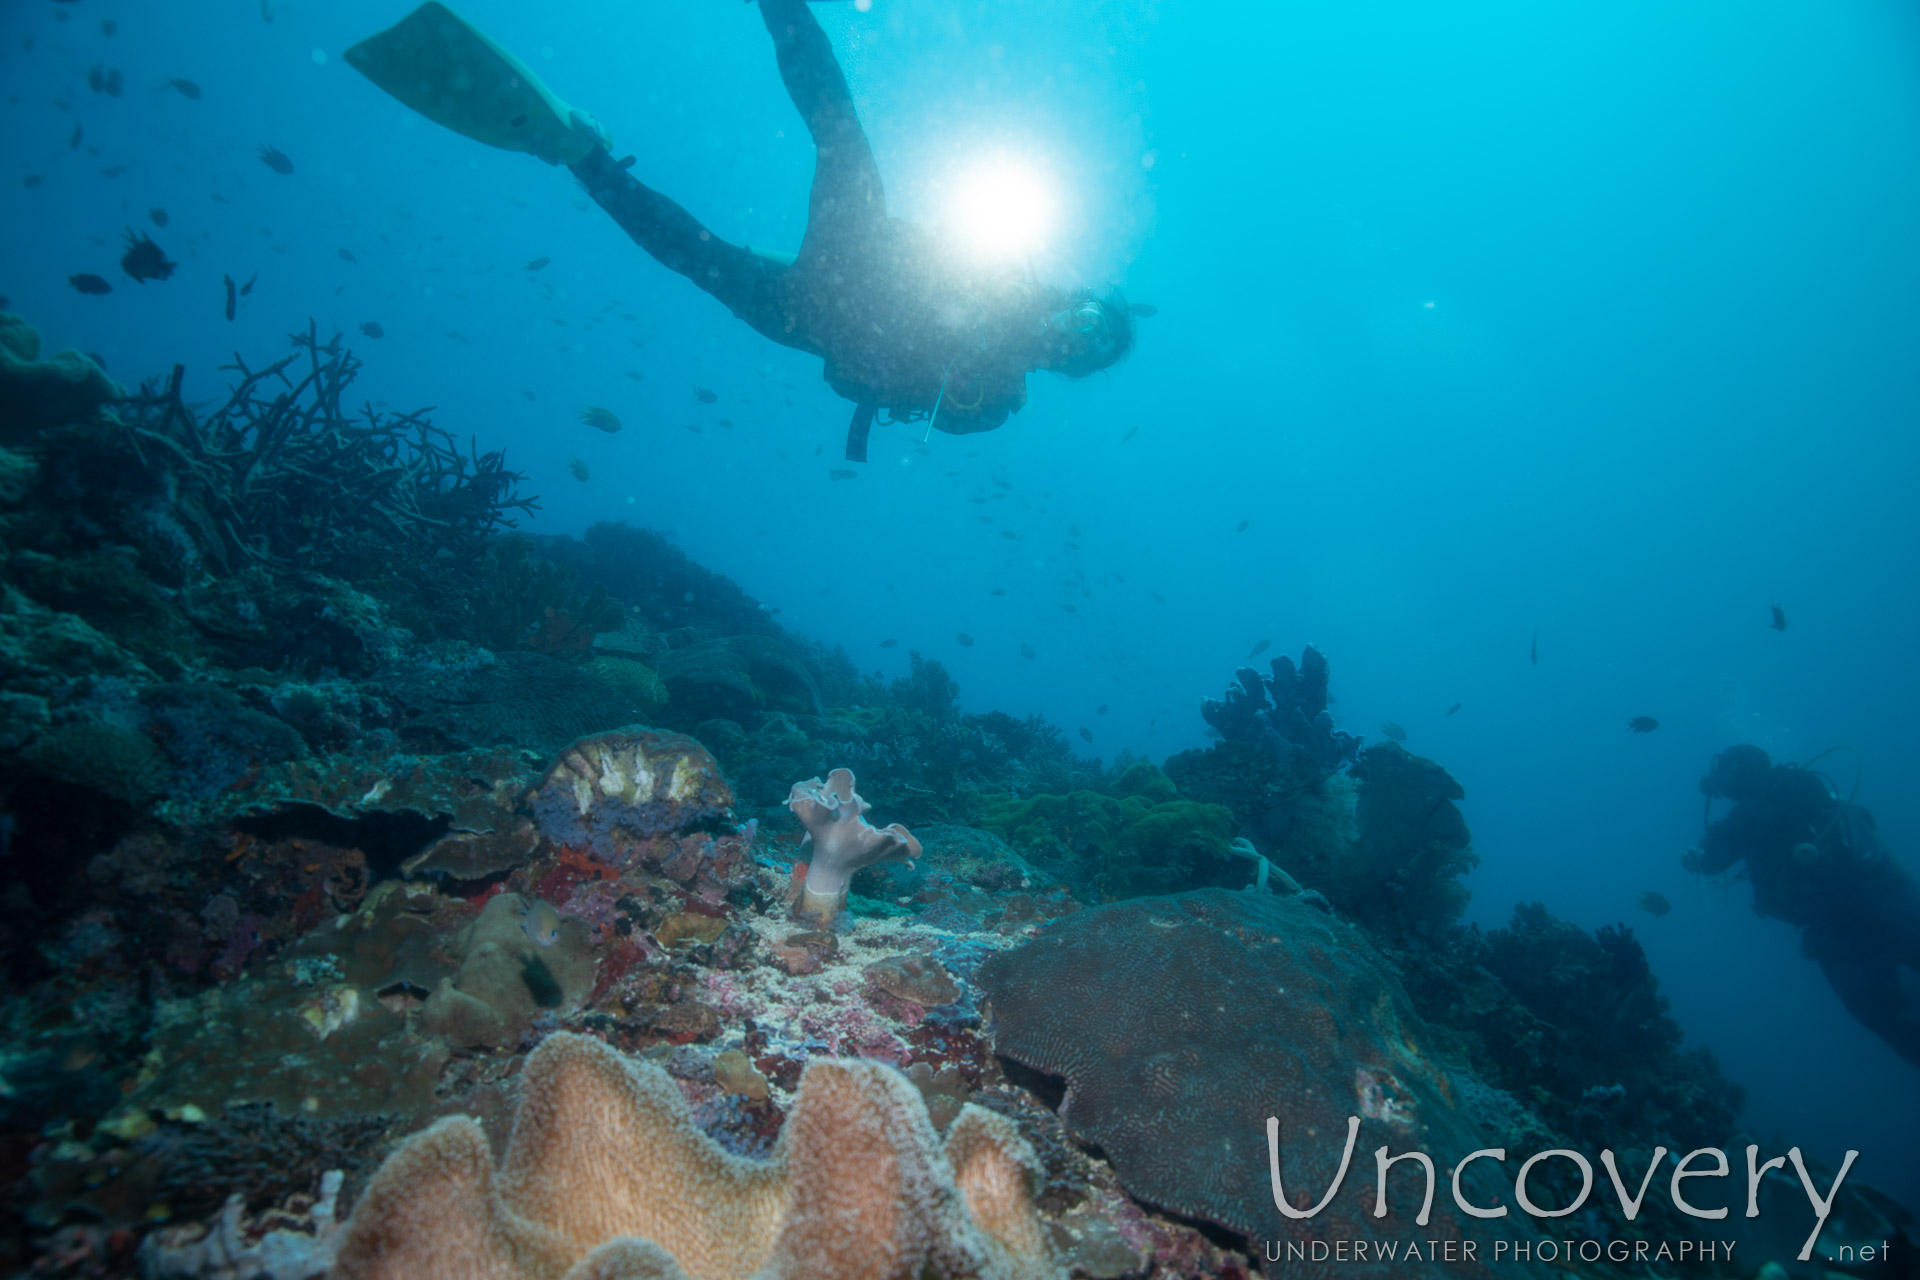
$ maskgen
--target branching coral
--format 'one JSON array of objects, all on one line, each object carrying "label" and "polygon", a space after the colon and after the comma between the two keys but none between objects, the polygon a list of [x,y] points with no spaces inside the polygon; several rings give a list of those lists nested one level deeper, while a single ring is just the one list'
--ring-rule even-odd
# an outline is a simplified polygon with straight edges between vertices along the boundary
[{"label": "branching coral", "polygon": [[342,405],[361,364],[336,338],[323,345],[311,325],[307,333],[293,335],[295,353],[259,370],[238,361],[227,368],[239,377],[226,403],[202,421],[181,400],[183,369],[177,365],[165,388],[153,383],[123,403],[124,431],[141,460],[181,477],[216,544],[201,548],[230,566],[259,562],[324,570],[360,553],[359,540],[371,535],[390,553],[395,543],[467,561],[479,556],[492,534],[538,504],[516,490],[523,476],[506,468],[503,452],[462,454],[447,431],[433,426],[423,411],[385,416],[367,406],[357,419]]},{"label": "branching coral", "polygon": [[813,851],[795,914],[823,923],[830,921],[844,906],[853,873],[866,866],[889,859],[911,862],[922,854],[919,842],[899,823],[875,829],[862,815],[871,807],[855,791],[855,779],[850,769],[835,769],[824,782],[817,777],[795,784],[786,803],[806,828]]},{"label": "branching coral", "polygon": [[548,1038],[527,1060],[513,1134],[497,1172],[480,1125],[467,1117],[446,1118],[404,1144],[376,1174],[354,1212],[333,1280],[641,1280],[841,1280],[847,1276],[1033,1280],[1058,1276],[1031,1199],[1035,1158],[1007,1119],[965,1107],[942,1145],[913,1086],[900,1074],[876,1063],[820,1061],[809,1066],[771,1160],[762,1163],[729,1154],[699,1131],[677,1086],[661,1068],[628,1059],[592,1038],[562,1033]]}]

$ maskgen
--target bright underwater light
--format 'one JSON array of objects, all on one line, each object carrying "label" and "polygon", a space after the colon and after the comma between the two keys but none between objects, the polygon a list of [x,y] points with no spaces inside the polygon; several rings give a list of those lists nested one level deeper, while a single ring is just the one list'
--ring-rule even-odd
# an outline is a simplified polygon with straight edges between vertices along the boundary
[{"label": "bright underwater light", "polygon": [[1003,155],[986,158],[965,172],[952,187],[953,197],[947,220],[963,246],[984,257],[1021,257],[1040,249],[1056,220],[1059,200],[1053,182],[1033,164],[1015,157]]}]

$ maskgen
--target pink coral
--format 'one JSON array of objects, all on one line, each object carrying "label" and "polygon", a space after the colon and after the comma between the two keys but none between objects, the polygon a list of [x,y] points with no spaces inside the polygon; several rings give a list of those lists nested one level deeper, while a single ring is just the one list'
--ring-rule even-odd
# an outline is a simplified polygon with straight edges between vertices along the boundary
[{"label": "pink coral", "polygon": [[830,921],[844,905],[853,872],[889,858],[911,862],[921,854],[921,844],[899,823],[876,829],[861,816],[870,806],[855,792],[855,777],[849,769],[834,769],[824,783],[817,777],[793,785],[787,804],[805,826],[813,848],[805,883],[795,909],[796,914],[824,923]]}]

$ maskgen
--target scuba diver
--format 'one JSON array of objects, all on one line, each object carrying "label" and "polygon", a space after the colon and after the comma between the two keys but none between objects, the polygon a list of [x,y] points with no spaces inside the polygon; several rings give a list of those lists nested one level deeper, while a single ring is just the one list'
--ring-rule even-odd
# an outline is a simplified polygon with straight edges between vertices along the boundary
[{"label": "scuba diver", "polygon": [[824,358],[824,379],[855,407],[845,447],[849,460],[865,461],[869,431],[880,414],[957,435],[992,430],[1026,404],[1026,373],[1042,369],[1078,379],[1111,366],[1131,350],[1135,310],[1118,297],[1065,291],[1024,280],[1013,270],[970,263],[929,230],[888,216],[878,169],[828,38],[802,0],[758,0],[786,89],[806,123],[817,151],[807,226],[797,257],[790,261],[720,239],[674,202],[630,175],[634,157],[614,159],[607,135],[591,118],[560,101],[524,64],[437,2],[425,3],[397,25],[347,50],[346,59],[377,85],[418,112],[475,140],[566,164],[588,192],[644,250],[703,289],[770,341]]},{"label": "scuba diver", "polygon": [[1688,851],[1682,862],[1689,871],[1717,875],[1745,862],[1756,912],[1800,927],[1803,954],[1816,961],[1846,1008],[1899,1054],[1920,1067],[1920,887],[1895,863],[1877,836],[1875,820],[1867,810],[1838,795],[1828,779],[1808,766],[1773,764],[1762,748],[1740,744],[1718,754],[1700,785],[1710,811],[1715,797],[1734,802],[1729,813],[1707,826],[1701,846]]}]

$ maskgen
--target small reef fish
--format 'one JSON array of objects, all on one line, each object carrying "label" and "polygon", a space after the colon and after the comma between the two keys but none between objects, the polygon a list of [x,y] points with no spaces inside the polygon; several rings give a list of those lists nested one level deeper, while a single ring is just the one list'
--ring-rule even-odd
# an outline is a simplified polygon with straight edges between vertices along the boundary
[{"label": "small reef fish", "polygon": [[372,321],[361,322],[358,328],[367,338],[378,339],[384,337],[384,330],[378,322]]},{"label": "small reef fish", "polygon": [[1059,606],[1062,610],[1070,614],[1077,614],[1077,607],[1070,603],[1063,603]]},{"label": "small reef fish", "polygon": [[546,256],[541,256],[532,260],[525,266],[524,270],[531,272],[537,272],[547,267],[551,262],[551,258]]},{"label": "small reef fish", "polygon": [[89,71],[88,82],[90,89],[96,93],[102,93],[114,98],[119,98],[123,93],[124,79],[122,72],[117,69],[98,66]]},{"label": "small reef fish", "polygon": [[163,228],[169,224],[169,215],[165,207],[155,207],[149,209],[149,217],[155,226]]},{"label": "small reef fish", "polygon": [[1236,533],[1244,533],[1250,526],[1250,519],[1243,519],[1238,525],[1235,530]]},{"label": "small reef fish", "polygon": [[149,279],[165,280],[169,278],[178,264],[167,259],[161,249],[143,233],[137,235],[130,227],[125,233],[128,247],[119,262],[125,273],[143,284]]},{"label": "small reef fish", "polygon": [[1091,743],[1095,740],[1089,728],[1081,727],[1078,732],[1080,737],[1086,742]]},{"label": "small reef fish", "polygon": [[1388,720],[1383,720],[1379,726],[1382,735],[1392,741],[1397,743],[1405,741],[1407,736],[1406,730],[1398,723]]},{"label": "small reef fish", "polygon": [[1536,629],[1532,634],[1532,639],[1530,649],[1530,663],[1537,666],[1539,659],[1538,634]]},{"label": "small reef fish", "polygon": [[1124,444],[1132,440],[1138,433],[1139,429],[1137,425],[1130,428],[1122,437],[1121,443]]},{"label": "small reef fish", "polygon": [[622,428],[622,423],[614,413],[607,409],[597,406],[590,406],[579,414],[580,422],[608,434],[618,433]]},{"label": "small reef fish", "polygon": [[91,273],[80,273],[69,276],[69,285],[80,293],[92,295],[105,295],[112,291],[112,285],[99,275]]},{"label": "small reef fish", "polygon": [[224,313],[226,320],[230,322],[234,320],[237,308],[237,285],[230,275],[223,275],[223,281],[225,293]]},{"label": "small reef fish", "polygon": [[337,251],[338,256],[344,261],[350,264],[357,264],[357,258],[351,250],[345,247],[339,247]]},{"label": "small reef fish", "polygon": [[1654,891],[1642,891],[1637,894],[1636,902],[1639,909],[1656,917],[1666,916],[1672,910],[1672,904],[1666,896]]},{"label": "small reef fish", "polygon": [[840,468],[835,468],[828,471],[829,479],[836,481],[849,480],[857,477],[858,473],[852,469]]},{"label": "small reef fish", "polygon": [[568,465],[568,470],[575,479],[583,482],[589,480],[590,472],[588,466],[584,461],[578,458],[570,458]]},{"label": "small reef fish", "polygon": [[1444,715],[1451,716],[1457,713],[1461,708],[1463,704],[1459,702],[1455,702],[1446,711]]},{"label": "small reef fish", "polygon": [[1096,709],[1096,715],[1104,715],[1108,713],[1109,708],[1108,704],[1101,704]]},{"label": "small reef fish", "polygon": [[526,903],[523,908],[521,920],[522,927],[528,938],[536,945],[542,947],[551,947],[557,942],[560,928],[560,915],[554,906],[542,900],[535,899]]},{"label": "small reef fish", "polygon": [[189,100],[200,100],[203,96],[201,88],[193,81],[188,79],[169,76],[160,88],[173,90]]},{"label": "small reef fish", "polygon": [[1158,307],[1152,304],[1144,303],[1134,303],[1128,308],[1134,316],[1142,318],[1150,318],[1156,316],[1159,311]]},{"label": "small reef fish", "polygon": [[956,634],[956,642],[963,647],[970,648],[974,646],[974,638],[968,633],[961,632]]},{"label": "small reef fish", "polygon": [[989,594],[992,596],[1003,597],[1007,595],[1007,590],[1002,587],[997,587],[990,590]]},{"label": "small reef fish", "polygon": [[74,151],[78,149],[83,139],[83,125],[76,124],[69,140],[69,149]]},{"label": "small reef fish", "polygon": [[1020,656],[1026,659],[1032,659],[1036,657],[1036,652],[1034,648],[1031,644],[1023,643],[1019,648]]},{"label": "small reef fish", "polygon": [[249,295],[257,279],[257,272],[250,276],[245,284],[240,287],[239,292],[240,296],[244,297]]},{"label": "small reef fish", "polygon": [[1771,617],[1770,628],[1784,633],[1787,627],[1787,620],[1782,606],[1776,603],[1771,606]]},{"label": "small reef fish", "polygon": [[630,370],[625,372],[625,376],[634,381],[643,381],[645,376],[642,372],[634,371]]},{"label": "small reef fish", "polygon": [[1628,727],[1633,733],[1646,734],[1655,731],[1659,726],[1659,721],[1651,716],[1636,716],[1627,722]]},{"label": "small reef fish", "polygon": [[694,390],[694,396],[700,403],[711,404],[717,402],[718,396],[716,392],[696,386]]},{"label": "small reef fish", "polygon": [[294,165],[290,158],[276,147],[262,143],[258,149],[259,158],[269,168],[275,172],[284,175],[291,175],[294,171]]},{"label": "small reef fish", "polygon": [[889,638],[879,642],[878,647],[888,649],[893,648],[897,646],[897,640],[893,638]]},{"label": "small reef fish", "polygon": [[703,434],[704,430],[702,426],[696,423],[687,423],[684,428],[692,433],[699,434]]},{"label": "small reef fish", "polygon": [[[1262,639],[1253,646],[1248,655],[1248,660],[1258,657],[1270,648],[1271,639]],[[1155,599],[1161,599],[1156,594]]]}]

